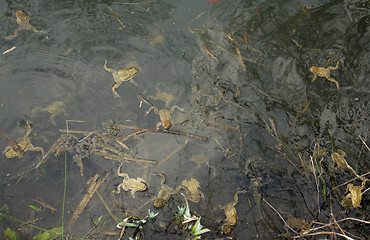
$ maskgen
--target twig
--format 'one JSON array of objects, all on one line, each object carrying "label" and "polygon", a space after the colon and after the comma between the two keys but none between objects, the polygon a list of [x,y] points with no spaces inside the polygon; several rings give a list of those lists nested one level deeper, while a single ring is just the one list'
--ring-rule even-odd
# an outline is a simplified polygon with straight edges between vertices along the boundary
[{"label": "twig", "polygon": [[78,206],[75,211],[70,220],[68,224],[68,228],[71,229],[71,227],[73,224],[75,222],[86,206],[95,192],[106,179],[110,173],[109,171],[102,179],[98,179],[99,175],[97,173],[90,182],[90,184],[83,197],[83,198]]},{"label": "twig", "polygon": [[370,172],[368,172],[359,176],[357,176],[354,178],[346,182],[339,185],[332,189],[331,189],[330,193],[336,189],[353,181],[357,179],[357,178],[361,179],[366,176],[370,174]]},{"label": "twig", "polygon": [[103,198],[98,190],[96,192],[99,198],[110,215],[116,223],[120,223],[119,222],[116,218],[111,211],[109,207]]},{"label": "twig", "polygon": [[277,213],[280,218],[284,223],[284,225],[288,228],[293,232],[296,234],[298,234],[296,231],[289,226],[279,212],[271,205],[262,197],[262,200],[272,209]]},{"label": "twig", "polygon": [[359,134],[359,137],[362,142],[368,150],[369,152],[370,150],[370,149],[366,143],[365,142]]},{"label": "twig", "polygon": [[244,63],[243,58],[240,51],[238,47],[235,47],[236,51],[240,61],[243,71],[246,72],[246,67]]},{"label": "twig", "polygon": [[110,6],[107,6],[108,9],[113,13],[117,20],[121,25],[124,29],[125,27],[125,26],[118,16],[113,10]]},{"label": "twig", "polygon": [[[180,145],[174,150],[164,158],[153,168],[151,172],[153,173],[157,169],[162,166],[165,162],[173,156],[187,145],[188,141],[188,139],[186,139],[184,143]],[[149,186],[151,181],[151,176],[153,175],[150,175],[148,183]]]},{"label": "twig", "polygon": [[316,175],[316,172],[313,160],[313,158],[314,157],[310,156],[313,172],[315,180],[317,191],[317,202],[319,214],[320,214],[320,200],[319,202],[320,193],[319,182]]},{"label": "twig", "polygon": [[218,58],[204,45],[203,44],[203,48],[206,53],[210,56],[217,62],[219,62]]}]

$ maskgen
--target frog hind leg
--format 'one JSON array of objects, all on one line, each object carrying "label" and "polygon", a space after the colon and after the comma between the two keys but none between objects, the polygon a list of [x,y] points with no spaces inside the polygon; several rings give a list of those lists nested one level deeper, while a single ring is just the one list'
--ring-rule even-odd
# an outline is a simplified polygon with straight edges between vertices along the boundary
[{"label": "frog hind leg", "polygon": [[107,60],[105,60],[104,69],[109,72],[113,72],[116,71],[112,69],[108,67],[107,66]]},{"label": "frog hind leg", "polygon": [[39,30],[34,26],[32,26],[31,28],[34,32],[38,32],[41,33],[45,31],[43,30]]},{"label": "frog hind leg", "polygon": [[10,35],[4,38],[7,39],[11,39],[17,36],[20,30],[18,29],[20,28],[17,28],[14,33],[15,34]]},{"label": "frog hind leg", "polygon": [[120,98],[120,96],[117,92],[116,89],[121,85],[117,83],[112,86],[112,91],[114,95],[115,98]]},{"label": "frog hind leg", "polygon": [[338,83],[334,78],[328,77],[327,76],[327,80],[331,81],[329,82],[334,82],[336,85],[338,92],[340,88],[339,89],[339,84]]},{"label": "frog hind leg", "polygon": [[31,150],[34,151],[40,151],[41,152],[43,157],[44,157],[44,151],[42,147],[33,147],[35,148]]}]

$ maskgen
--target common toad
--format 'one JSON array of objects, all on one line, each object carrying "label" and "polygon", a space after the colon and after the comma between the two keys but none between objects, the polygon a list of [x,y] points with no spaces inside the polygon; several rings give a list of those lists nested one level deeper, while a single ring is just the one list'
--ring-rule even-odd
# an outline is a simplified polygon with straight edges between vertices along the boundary
[{"label": "common toad", "polygon": [[121,69],[119,70],[115,70],[107,67],[107,60],[105,60],[104,69],[107,71],[112,73],[115,83],[112,87],[112,92],[113,90],[114,97],[118,98],[120,97],[116,90],[121,84],[122,82],[129,81],[133,84],[135,85],[137,84],[133,81],[133,77],[140,71],[138,69],[134,67]]},{"label": "common toad", "polygon": [[133,179],[135,178],[130,178],[127,173],[121,173],[120,171],[122,164],[121,164],[117,170],[117,172],[118,176],[123,177],[123,181],[122,182],[117,188],[117,193],[118,195],[121,191],[121,188],[126,191],[131,190],[131,194],[134,199],[135,197],[134,195],[136,191],[144,191],[148,188],[147,187],[145,183],[145,180],[141,178]]},{"label": "common toad", "polygon": [[28,136],[29,136],[32,130],[32,129],[27,120],[25,122],[28,129],[25,134],[23,138],[18,142],[17,143],[21,151],[19,151],[17,152],[13,147],[9,146],[8,146],[4,149],[5,155],[8,158],[12,158],[16,157],[20,158],[22,157],[24,152],[29,151],[39,151],[43,154],[41,155],[44,156],[44,152],[43,148],[39,147],[34,147],[30,140]]},{"label": "common toad", "polygon": [[224,210],[224,211],[226,218],[226,219],[231,226],[235,226],[237,221],[237,218],[235,206],[238,202],[238,194],[248,192],[245,190],[241,190],[243,191],[237,191],[234,195],[234,201],[226,204],[224,206],[220,206],[219,208]]},{"label": "common toad", "polygon": [[181,111],[184,112],[184,109],[183,109],[178,106],[172,106],[170,110],[164,109],[158,110],[154,105],[149,108],[150,109],[146,112],[145,116],[146,115],[153,109],[156,114],[160,117],[161,122],[158,122],[156,126],[157,130],[161,124],[165,129],[169,129],[172,126],[171,115],[174,111],[176,108]]},{"label": "common toad", "polygon": [[165,184],[165,178],[164,174],[156,174],[162,177],[161,182],[161,189],[160,189],[154,202],[154,206],[158,208],[163,206],[170,198],[171,195],[174,194],[178,193],[181,189],[181,186],[179,186],[175,189],[172,188]]},{"label": "common toad", "polygon": [[183,180],[181,184],[187,191],[188,192],[187,197],[187,199],[191,201],[196,203],[200,202],[201,198],[205,199],[204,194],[197,188],[200,188],[199,182],[194,178],[189,179],[191,180]]},{"label": "common toad", "polygon": [[340,168],[344,169],[348,167],[348,163],[347,162],[344,158],[346,154],[344,151],[340,150],[337,151],[339,152],[334,152],[331,156],[332,160],[336,163],[337,163]]},{"label": "common toad", "polygon": [[154,96],[150,95],[147,97],[155,100],[159,100],[165,102],[165,106],[168,107],[170,103],[171,102],[175,99],[174,95],[170,94],[171,93],[162,92],[160,86],[165,84],[161,83],[160,81],[155,87],[155,89],[157,92]]},{"label": "common toad", "polygon": [[15,30],[14,34],[6,37],[6,39],[10,39],[16,37],[20,31],[27,30],[32,30],[35,32],[44,32],[44,30],[39,30],[34,26],[29,23],[30,18],[21,10],[17,10],[16,13],[16,23],[18,24],[18,28]]},{"label": "common toad", "polygon": [[[347,207],[352,207],[356,208],[360,206],[362,198],[362,190],[365,186],[366,180],[364,180],[361,186],[355,186],[352,184],[348,184],[347,187],[346,192],[350,192],[342,202],[342,206]],[[351,204],[349,203],[348,199],[351,199]]]},{"label": "common toad", "polygon": [[338,90],[339,92],[339,86],[338,82],[334,79],[330,77],[330,71],[332,70],[336,70],[338,67],[339,61],[337,61],[337,63],[335,67],[330,66],[326,68],[322,67],[312,66],[310,69],[311,72],[314,73],[314,78],[313,76],[312,82],[316,80],[317,76],[321,77],[325,77],[328,80],[335,83]]},{"label": "common toad", "polygon": [[42,107],[38,107],[32,110],[32,112],[42,111],[51,113],[50,118],[50,120],[54,126],[55,124],[56,126],[55,117],[64,114],[62,115],[66,115],[64,102],[60,101],[55,101],[43,108]]}]

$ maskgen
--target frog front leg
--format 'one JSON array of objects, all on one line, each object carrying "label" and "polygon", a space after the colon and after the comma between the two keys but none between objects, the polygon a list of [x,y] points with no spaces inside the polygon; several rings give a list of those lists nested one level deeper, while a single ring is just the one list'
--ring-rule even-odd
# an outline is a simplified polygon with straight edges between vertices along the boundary
[{"label": "frog front leg", "polygon": [[38,32],[41,33],[46,31],[44,30],[39,30],[34,26],[32,26],[31,28],[34,32]]},{"label": "frog front leg", "polygon": [[172,114],[176,108],[182,112],[185,112],[184,109],[179,107],[180,106],[175,105],[171,107],[170,112]]},{"label": "frog front leg", "polygon": [[330,66],[326,69],[331,70],[336,70],[338,67],[339,61],[337,61],[337,63],[335,67]]}]

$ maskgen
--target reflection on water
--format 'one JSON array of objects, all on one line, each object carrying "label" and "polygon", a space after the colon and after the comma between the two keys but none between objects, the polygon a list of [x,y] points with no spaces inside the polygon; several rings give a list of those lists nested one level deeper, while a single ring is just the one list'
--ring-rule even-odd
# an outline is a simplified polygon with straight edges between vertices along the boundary
[{"label": "reflection on water", "polygon": [[[34,146],[41,146],[50,153],[37,170],[31,170],[42,159],[38,152],[24,152],[22,159],[1,157],[0,190],[2,214],[8,208],[8,214],[27,222],[37,219],[33,224],[46,229],[57,227],[62,211],[65,158],[67,162],[67,191],[64,217],[68,220],[84,195],[87,180],[97,173],[101,176],[112,173],[98,190],[115,216],[122,219],[129,215],[144,217],[149,209],[159,212],[156,221],[144,226],[142,233],[146,239],[178,238],[183,232],[175,225],[174,214],[185,203],[180,191],[189,199],[191,213],[200,217],[203,226],[212,230],[203,237],[216,238],[225,237],[225,232],[236,238],[269,238],[298,236],[307,233],[314,237],[328,237],[331,233],[319,235],[311,229],[318,226],[312,222],[330,223],[331,208],[337,221],[348,217],[368,219],[368,193],[364,193],[355,208],[344,210],[340,200],[358,198],[355,189],[365,189],[367,184],[357,181],[347,188],[346,182],[357,175],[366,174],[369,167],[366,161],[369,152],[364,146],[368,132],[368,95],[369,51],[367,42],[369,5],[365,0],[330,2],[325,0],[301,1],[195,1],[182,2],[162,1],[127,4],[86,1],[68,5],[62,2],[52,4],[36,3],[27,6],[17,2],[0,4],[2,13],[0,46],[3,51],[14,48],[0,57],[0,127],[18,144],[25,132],[18,124],[22,119],[29,119],[33,133],[27,136]],[[110,239],[103,232],[118,232],[115,221],[95,194],[68,234],[80,238],[97,224],[92,236]],[[123,82],[116,90],[121,98],[112,97],[112,74],[104,70],[105,59],[113,70],[139,65],[134,84]],[[124,161],[121,171],[136,179],[143,178],[147,186],[146,192],[137,191],[134,199],[129,192],[114,193],[123,180],[116,174],[120,161]],[[29,23],[46,32],[21,31],[11,39],[6,39],[18,26],[14,21],[19,8],[30,18]],[[341,227],[352,234],[363,238],[366,227],[355,221],[354,226],[343,220]],[[345,161],[357,174],[342,168],[329,156],[340,149],[346,153]],[[34,199],[47,203],[57,209],[54,213],[46,208],[37,211],[26,206]],[[152,204],[163,188],[174,190],[166,192],[166,201],[160,209]],[[66,120],[77,120],[68,122],[68,130],[75,136],[72,141],[61,143],[56,140],[64,134]],[[4,226],[17,230],[18,225],[7,218],[0,218]],[[37,231],[32,228],[20,231],[25,238],[36,235]],[[154,131],[158,122],[173,132]],[[19,182],[11,177],[27,171]],[[105,216],[106,224],[96,223],[100,216]],[[1,149],[6,149],[8,142],[0,139]],[[281,222],[281,218],[289,223],[289,228]],[[177,106],[184,110],[170,112]],[[165,176],[165,183],[157,175]]]}]

